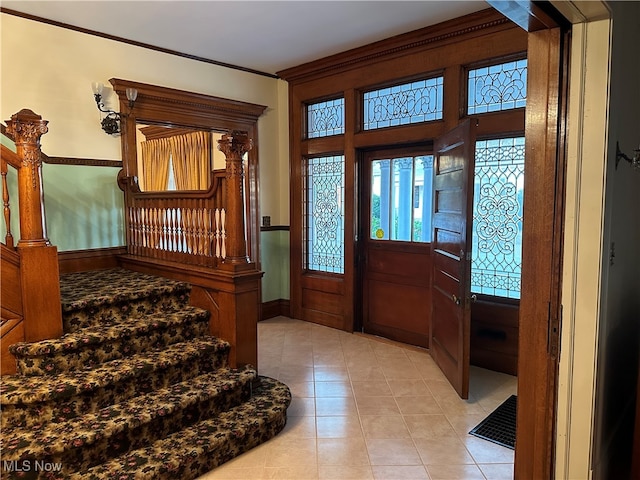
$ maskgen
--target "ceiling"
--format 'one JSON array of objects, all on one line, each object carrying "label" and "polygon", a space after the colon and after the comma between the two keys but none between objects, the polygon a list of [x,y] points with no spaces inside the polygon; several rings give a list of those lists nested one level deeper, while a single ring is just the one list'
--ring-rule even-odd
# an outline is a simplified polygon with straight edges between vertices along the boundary
[{"label": "ceiling", "polygon": [[351,1],[324,0],[320,1],[237,1],[202,0],[198,1],[146,1],[142,0],[116,1],[8,1],[2,0],[2,7],[57,22],[210,60],[270,74],[330,55],[487,8],[488,4],[482,0],[468,1],[371,1],[367,0]]}]

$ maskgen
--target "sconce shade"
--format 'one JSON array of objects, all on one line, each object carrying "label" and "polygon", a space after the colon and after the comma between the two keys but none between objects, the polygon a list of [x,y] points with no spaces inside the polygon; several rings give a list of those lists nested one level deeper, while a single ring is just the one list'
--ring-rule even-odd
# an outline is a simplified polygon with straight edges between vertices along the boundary
[{"label": "sconce shade", "polygon": [[126,88],[126,93],[127,99],[131,102],[135,102],[135,101],[137,98],[137,93],[138,95],[137,89],[130,87],[128,88]]},{"label": "sconce shade", "polygon": [[104,86],[102,83],[98,82],[92,82],[92,88],[94,95],[102,95],[103,90]]}]

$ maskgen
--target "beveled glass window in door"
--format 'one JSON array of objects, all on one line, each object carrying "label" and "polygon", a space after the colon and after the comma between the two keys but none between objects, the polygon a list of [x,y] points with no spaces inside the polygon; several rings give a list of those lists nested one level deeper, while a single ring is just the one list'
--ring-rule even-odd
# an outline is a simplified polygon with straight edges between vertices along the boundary
[{"label": "beveled glass window in door", "polygon": [[344,274],[344,222],[345,211],[344,207],[345,189],[345,161],[342,155],[306,159],[304,182],[304,204],[303,208],[304,222],[304,257],[303,261],[305,269],[329,273]]},{"label": "beveled glass window in door", "polygon": [[443,77],[440,76],[365,92],[363,96],[363,103],[364,117],[363,126],[364,130],[368,130],[430,121],[442,119],[443,113]]},{"label": "beveled glass window in door", "polygon": [[373,160],[371,166],[370,231],[370,238],[374,240],[389,240],[415,242],[431,242],[432,182],[433,158],[432,155]]},{"label": "beveled glass window in door", "polygon": [[468,75],[468,98],[467,113],[471,115],[526,107],[527,59],[520,60],[507,62],[475,69],[469,70]]},{"label": "beveled glass window in door", "polygon": [[522,239],[525,137],[518,137],[477,141],[476,146],[472,237],[471,292],[516,299],[520,299]]}]

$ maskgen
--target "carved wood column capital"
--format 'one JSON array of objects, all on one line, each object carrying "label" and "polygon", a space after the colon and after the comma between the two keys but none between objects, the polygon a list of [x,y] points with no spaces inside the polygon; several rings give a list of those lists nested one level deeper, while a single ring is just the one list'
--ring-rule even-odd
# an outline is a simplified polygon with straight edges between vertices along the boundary
[{"label": "carved wood column capital", "polygon": [[253,146],[253,142],[251,138],[249,138],[248,133],[243,131],[234,131],[229,134],[224,134],[218,142],[218,149],[225,154],[227,161],[232,160],[242,160],[243,155],[251,150]]},{"label": "carved wood column capital", "polygon": [[41,116],[28,109],[23,109],[7,120],[7,132],[13,139],[16,146],[16,152],[21,161],[21,167],[18,171],[20,222],[21,238],[17,247],[50,245],[46,233],[46,227],[44,215],[44,203],[42,183],[42,162],[40,146],[40,137],[48,131],[48,121],[42,120]]}]

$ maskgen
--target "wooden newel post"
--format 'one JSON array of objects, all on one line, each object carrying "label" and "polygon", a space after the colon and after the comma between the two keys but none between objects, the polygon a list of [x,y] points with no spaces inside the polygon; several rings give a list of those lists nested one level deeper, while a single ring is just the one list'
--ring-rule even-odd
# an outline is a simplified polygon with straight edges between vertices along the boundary
[{"label": "wooden newel post", "polygon": [[51,245],[47,237],[42,180],[42,163],[40,145],[40,137],[48,131],[47,122],[31,110],[23,109],[6,122],[8,134],[13,137],[17,154],[22,161],[18,173],[20,225],[20,239],[17,246],[20,257],[20,272],[23,306],[25,341],[33,341],[62,336],[62,325],[57,248]]},{"label": "wooden newel post", "polygon": [[251,140],[246,132],[234,131],[232,133],[223,135],[219,142],[218,148],[226,155],[226,234],[227,238],[225,263],[233,265],[248,264],[245,234],[245,215],[243,190],[244,186],[243,157],[246,152],[250,151],[253,145]]},{"label": "wooden newel post", "polygon": [[6,123],[8,132],[14,139],[18,156],[21,160],[21,167],[18,172],[20,224],[20,240],[17,247],[50,245],[46,231],[42,182],[42,165],[40,145],[40,137],[48,131],[47,123],[43,118],[27,108],[13,115]]}]

